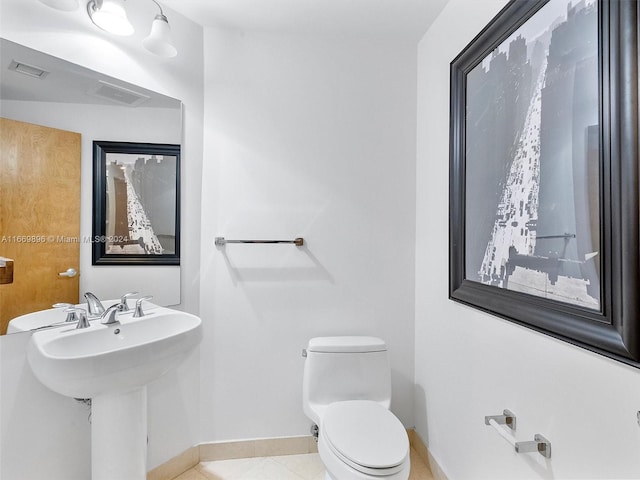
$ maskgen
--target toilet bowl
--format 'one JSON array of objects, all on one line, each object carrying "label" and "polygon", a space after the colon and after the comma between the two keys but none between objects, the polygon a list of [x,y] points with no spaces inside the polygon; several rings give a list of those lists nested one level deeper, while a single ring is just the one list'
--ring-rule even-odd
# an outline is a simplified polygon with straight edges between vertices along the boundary
[{"label": "toilet bowl", "polygon": [[327,471],[329,480],[367,480],[371,479],[406,480],[409,476],[410,465],[409,456],[409,444],[406,431],[401,423],[391,412],[375,402],[363,400],[337,402],[328,406],[323,417],[318,442],[318,451]]},{"label": "toilet bowl", "polygon": [[406,430],[399,420],[389,409],[391,394],[390,369],[385,342],[375,337],[320,337],[309,340],[303,383],[303,405],[305,414],[319,426],[318,451],[325,468],[327,480],[407,480],[410,472],[410,448]]}]

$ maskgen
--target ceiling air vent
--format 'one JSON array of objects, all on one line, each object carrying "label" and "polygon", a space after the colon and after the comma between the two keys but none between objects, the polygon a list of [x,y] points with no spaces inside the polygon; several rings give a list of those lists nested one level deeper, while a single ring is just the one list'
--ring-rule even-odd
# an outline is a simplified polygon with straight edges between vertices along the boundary
[{"label": "ceiling air vent", "polygon": [[135,91],[103,81],[99,81],[96,85],[87,92],[90,95],[104,99],[122,105],[134,107],[139,105],[148,100],[150,97]]},{"label": "ceiling air vent", "polygon": [[13,59],[8,68],[13,71],[36,78],[43,79],[50,73],[36,66],[26,64]]}]

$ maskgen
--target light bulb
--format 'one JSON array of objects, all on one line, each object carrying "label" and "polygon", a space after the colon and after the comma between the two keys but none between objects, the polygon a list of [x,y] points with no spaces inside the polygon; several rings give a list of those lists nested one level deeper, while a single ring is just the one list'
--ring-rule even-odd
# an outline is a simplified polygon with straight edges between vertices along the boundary
[{"label": "light bulb", "polygon": [[91,0],[87,6],[89,15],[93,23],[100,28],[112,34],[123,36],[128,36],[133,34],[134,30],[127,17],[124,5],[123,0]]}]

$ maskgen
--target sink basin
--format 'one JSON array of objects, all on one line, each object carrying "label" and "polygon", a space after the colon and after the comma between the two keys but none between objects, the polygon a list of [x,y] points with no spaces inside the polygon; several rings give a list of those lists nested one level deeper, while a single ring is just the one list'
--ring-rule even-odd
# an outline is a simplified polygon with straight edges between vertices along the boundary
[{"label": "sink basin", "polygon": [[193,315],[158,306],[151,312],[140,318],[134,318],[130,315],[119,316],[120,323],[112,325],[102,325],[99,320],[92,321],[90,327],[76,330],[74,325],[34,332],[28,345],[27,354],[28,361],[37,379],[50,389],[63,395],[75,398],[93,398],[100,395],[126,392],[146,385],[175,367],[195,349],[202,337],[201,319]]}]

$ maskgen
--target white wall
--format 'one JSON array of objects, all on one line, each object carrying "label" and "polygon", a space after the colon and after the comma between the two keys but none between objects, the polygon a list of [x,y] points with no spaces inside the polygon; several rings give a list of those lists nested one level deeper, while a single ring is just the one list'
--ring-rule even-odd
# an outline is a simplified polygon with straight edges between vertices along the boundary
[{"label": "white wall", "polygon": [[[74,132],[81,133],[81,204],[80,239],[92,237],[93,201],[93,140],[132,142],[163,143],[182,143],[182,113],[180,108],[175,109],[88,105],[84,104],[65,104],[46,102],[0,101],[0,112],[3,117]],[[79,286],[80,300],[84,303],[83,292],[91,291],[103,300],[116,299],[126,292],[139,291],[141,295],[153,295],[153,303],[165,306],[180,304],[180,266],[92,266],[92,243],[82,242],[80,246],[80,279]],[[79,266],[68,265],[75,268]]]},{"label": "white wall", "polygon": [[[140,42],[148,33],[148,18],[152,19],[156,8],[153,3],[132,3],[130,8],[141,8],[131,20],[144,20],[133,37],[114,38],[92,26],[82,8],[72,13],[56,11],[36,1],[1,0],[0,30],[4,38],[181,100],[184,105],[183,119],[184,135],[182,142],[182,197],[181,308],[197,314],[199,309],[201,175],[202,165],[203,78],[202,59],[202,28],[168,9],[164,10],[171,23],[173,38],[179,52],[178,57],[168,60],[152,56],[141,47]],[[52,480],[83,480],[89,477],[89,458],[80,447],[78,454],[68,445],[88,445],[89,440],[86,425],[86,412],[76,406],[74,400],[56,396],[56,401],[51,400],[52,393],[35,381],[22,354],[26,336],[0,337],[0,479],[5,480],[36,480],[44,476]],[[151,469],[198,442],[199,357],[197,353],[176,370],[149,387],[149,452],[148,465]],[[23,424],[19,419],[28,419],[31,423]],[[21,430],[24,424],[30,433]]]},{"label": "white wall", "polygon": [[[201,312],[206,328],[202,354],[201,441],[209,441],[308,434],[310,423],[302,413],[301,390],[304,360],[300,355],[309,338],[320,335],[364,334],[380,336],[388,342],[393,372],[393,410],[407,426],[413,426],[413,292],[415,181],[416,46],[359,38],[326,38],[295,35],[205,29],[205,160],[203,167],[202,274]],[[302,249],[291,245],[228,245],[220,249],[213,246],[214,236],[254,239],[306,238]]]},{"label": "white wall", "polygon": [[[587,479],[640,478],[640,430],[636,418],[640,405],[640,372],[633,368],[448,300],[448,133],[449,63],[505,4],[504,0],[451,0],[419,44],[418,57],[418,129],[416,239],[416,428],[451,480],[487,478],[576,478]],[[535,433],[541,433],[552,442],[552,458],[547,461],[538,454],[517,454],[483,421],[485,415],[500,414],[507,407],[517,415],[517,440],[532,440]]]}]

